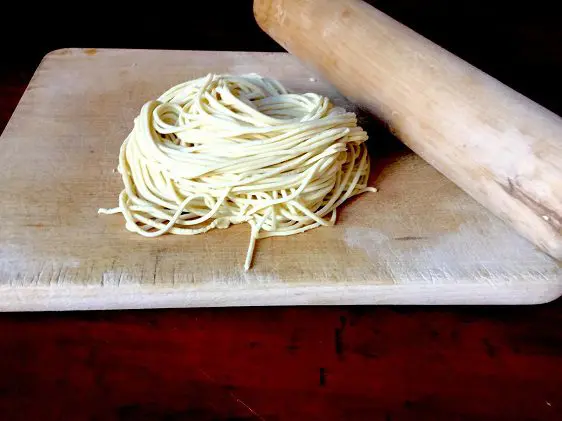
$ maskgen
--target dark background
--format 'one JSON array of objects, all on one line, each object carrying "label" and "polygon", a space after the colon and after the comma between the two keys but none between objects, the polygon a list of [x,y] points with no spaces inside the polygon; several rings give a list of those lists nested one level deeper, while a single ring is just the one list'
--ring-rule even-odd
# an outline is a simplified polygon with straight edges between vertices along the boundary
[{"label": "dark background", "polygon": [[[1,75],[21,73],[19,81],[25,82],[42,57],[53,49],[69,47],[89,47],[267,51],[282,51],[281,47],[260,30],[254,21],[251,0],[201,2],[201,7],[195,1],[149,3],[142,5],[138,2],[88,3],[71,6],[61,6],[48,2],[32,6],[25,2],[12,3],[6,12],[0,28],[3,62],[0,67]],[[439,0],[372,0],[368,1],[384,12],[560,115],[562,111],[562,14],[556,11],[556,2],[543,0],[518,3],[512,1],[484,0],[461,1]]]},{"label": "dark background", "polygon": [[[301,420],[537,420],[562,420],[562,309],[560,300],[547,305],[530,307],[349,307],[206,309],[30,314],[0,314],[0,420]],[[94,47],[282,51],[253,21],[250,0],[202,3],[207,10],[195,11],[194,2],[118,3],[83,3],[63,7],[48,3],[36,5],[20,2],[3,9],[1,30],[0,103],[0,131],[4,127],[41,57],[50,50],[65,47]],[[449,1],[387,0],[371,2],[383,11],[557,113],[562,115],[562,20],[550,2]]]}]

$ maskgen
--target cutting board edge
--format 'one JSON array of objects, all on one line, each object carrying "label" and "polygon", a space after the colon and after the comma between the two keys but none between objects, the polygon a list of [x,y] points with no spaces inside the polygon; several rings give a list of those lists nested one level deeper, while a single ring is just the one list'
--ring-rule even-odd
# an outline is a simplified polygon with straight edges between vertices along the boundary
[{"label": "cutting board edge", "polygon": [[139,54],[156,51],[171,54],[177,53],[186,54],[217,55],[243,55],[254,56],[257,54],[267,56],[290,56],[291,54],[285,51],[278,51],[274,52],[268,51],[250,51],[228,50],[208,50],[204,49],[200,50],[186,49],[161,49],[139,48],[101,48],[93,47],[89,48],[83,47],[63,47],[49,51],[42,57],[36,70],[40,69],[42,65],[45,61],[55,57],[72,55],[77,56],[84,55],[89,56],[93,56],[97,54],[118,54],[132,52]]},{"label": "cutting board edge", "polygon": [[418,285],[414,288],[410,285],[369,285],[305,286],[287,287],[270,285],[246,289],[221,287],[196,288],[184,287],[122,286],[116,287],[91,287],[93,286],[4,288],[0,289],[3,299],[0,305],[0,312],[25,311],[55,311],[177,308],[275,306],[298,305],[481,305],[528,305],[545,304],[562,297],[562,283],[547,283],[527,285],[509,285],[501,286],[488,284],[474,285]]}]

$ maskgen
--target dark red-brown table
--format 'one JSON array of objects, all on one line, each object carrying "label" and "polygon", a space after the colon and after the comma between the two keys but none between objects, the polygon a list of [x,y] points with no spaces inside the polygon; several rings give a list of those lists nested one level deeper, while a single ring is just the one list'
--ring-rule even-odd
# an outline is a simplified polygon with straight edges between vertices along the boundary
[{"label": "dark red-brown table", "polygon": [[545,306],[512,308],[423,308],[401,307],[284,308],[208,309],[0,315],[0,418],[4,420],[326,420],[562,420],[562,344],[560,303]]}]

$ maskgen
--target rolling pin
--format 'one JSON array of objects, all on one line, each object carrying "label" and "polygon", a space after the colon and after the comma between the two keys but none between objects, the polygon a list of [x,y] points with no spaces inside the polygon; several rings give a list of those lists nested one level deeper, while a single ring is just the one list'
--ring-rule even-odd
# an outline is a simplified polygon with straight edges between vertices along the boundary
[{"label": "rolling pin", "polygon": [[475,199],[553,257],[562,261],[562,119],[558,116],[406,27],[361,0],[254,0],[254,15],[261,28],[287,50],[328,80],[346,96],[387,123],[393,133],[410,148]]}]

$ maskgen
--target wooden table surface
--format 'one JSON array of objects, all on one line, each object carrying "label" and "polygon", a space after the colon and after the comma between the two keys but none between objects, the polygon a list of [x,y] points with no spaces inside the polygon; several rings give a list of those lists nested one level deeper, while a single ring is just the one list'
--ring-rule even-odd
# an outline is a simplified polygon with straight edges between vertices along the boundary
[{"label": "wooden table surface", "polygon": [[562,419],[562,315],[559,303],[537,307],[481,307],[463,308],[355,307],[205,309],[0,315],[0,412],[3,420],[328,420],[558,420]]},{"label": "wooden table surface", "polygon": [[[562,299],[539,307],[343,307],[207,309],[56,313],[0,314],[0,420],[316,420],[562,420]],[[562,32],[552,12],[511,9],[512,17],[499,19],[494,7],[451,12],[442,1],[428,7],[424,1],[378,1],[378,6],[561,115],[559,75],[562,71],[562,55],[558,53]],[[133,47],[124,34],[119,42],[102,42],[89,36],[91,27],[81,22],[71,29],[75,39],[45,35],[37,48],[13,52],[9,65],[0,66],[0,131],[4,127],[42,54],[53,48],[73,46]],[[140,47],[261,50],[277,48],[254,28],[234,34],[226,9],[212,33],[199,33],[198,44],[151,44],[148,35],[138,41]],[[461,34],[474,27],[470,43]]]}]

